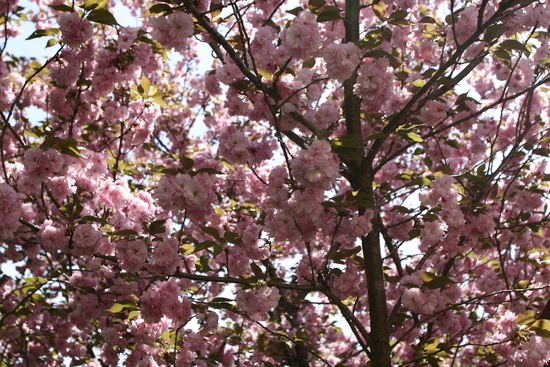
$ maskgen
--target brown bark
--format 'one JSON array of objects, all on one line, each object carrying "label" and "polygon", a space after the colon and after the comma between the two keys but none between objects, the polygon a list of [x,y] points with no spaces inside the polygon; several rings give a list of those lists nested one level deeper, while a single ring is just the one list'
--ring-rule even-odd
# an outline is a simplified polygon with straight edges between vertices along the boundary
[{"label": "brown bark", "polygon": [[[369,349],[371,357],[371,365],[378,367],[391,367],[391,350],[389,342],[389,329],[382,256],[379,239],[380,233],[376,218],[373,221],[373,229],[370,234],[362,239],[362,246],[365,263],[365,269],[367,285],[367,291],[370,313],[370,323],[371,327]],[[368,168],[373,166],[366,161],[365,154],[362,148],[357,148],[355,152],[355,158],[348,158],[344,160],[349,170],[349,179],[353,188],[366,194],[372,207],[376,207],[375,197],[372,188],[372,177]],[[344,82],[344,113],[346,121],[347,133],[354,136],[362,145],[363,139],[361,129],[361,119],[360,115],[361,101],[354,93],[353,89],[356,82],[357,74],[355,71],[351,78]],[[345,42],[359,43],[359,25],[360,5],[359,0],[346,0],[345,17]],[[365,213],[365,208],[357,208],[360,214]]]}]

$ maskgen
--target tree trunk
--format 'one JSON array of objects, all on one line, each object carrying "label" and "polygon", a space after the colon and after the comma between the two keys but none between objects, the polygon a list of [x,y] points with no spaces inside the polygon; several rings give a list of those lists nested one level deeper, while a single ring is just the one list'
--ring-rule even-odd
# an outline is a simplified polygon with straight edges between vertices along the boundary
[{"label": "tree trunk", "polygon": [[[388,320],[382,257],[379,238],[380,234],[375,216],[373,220],[373,229],[370,234],[362,239],[362,248],[365,261],[365,269],[367,285],[367,290],[370,313],[371,336],[372,342],[369,346],[371,354],[371,365],[378,367],[391,367]],[[362,148],[357,148],[355,152],[356,158],[346,159],[345,162],[350,171],[349,179],[353,188],[362,192],[367,195],[372,206],[376,207],[375,197],[372,187],[372,178],[368,168],[373,165],[365,161],[365,155]],[[347,133],[354,136],[362,145],[363,139],[361,129],[361,123],[360,112],[361,100],[354,94],[353,89],[356,82],[357,72],[354,72],[351,78],[344,82],[344,111],[346,122]],[[352,42],[357,44],[359,40],[359,21],[360,5],[359,0],[346,0],[345,19],[345,42]],[[363,214],[366,208],[358,208],[359,214]]]}]

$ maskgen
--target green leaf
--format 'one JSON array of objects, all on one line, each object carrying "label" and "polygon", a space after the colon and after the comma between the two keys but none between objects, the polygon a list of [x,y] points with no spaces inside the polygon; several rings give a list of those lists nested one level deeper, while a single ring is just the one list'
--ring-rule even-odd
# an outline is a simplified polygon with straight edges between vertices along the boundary
[{"label": "green leaf", "polygon": [[48,48],[56,45],[57,43],[58,45],[58,40],[52,38],[47,41],[46,48]]},{"label": "green leaf", "polygon": [[125,229],[117,231],[113,233],[111,235],[123,237],[134,236],[138,236],[138,233],[134,230],[128,229]]},{"label": "green leaf", "polygon": [[321,22],[334,21],[342,19],[339,8],[334,6],[324,6],[319,12],[317,16],[317,22]]},{"label": "green leaf", "polygon": [[165,101],[163,100],[164,96],[161,92],[157,92],[151,96],[152,100],[152,102],[164,108],[168,108],[169,107]]},{"label": "green leaf", "polygon": [[536,148],[532,150],[532,153],[538,155],[546,157],[550,156],[550,148]]},{"label": "green leaf", "polygon": [[218,245],[218,243],[214,241],[208,240],[207,240],[197,244],[194,248],[193,253],[195,253]]},{"label": "green leaf", "polygon": [[386,4],[382,1],[384,0],[374,0],[372,4],[372,9],[374,13],[379,19],[383,19],[385,15],[386,11]]},{"label": "green leaf", "polygon": [[46,278],[42,277],[30,277],[24,279],[24,284],[22,288],[22,293],[25,294],[35,291],[38,288],[43,284],[47,283],[48,281]]},{"label": "green leaf", "polygon": [[151,89],[151,84],[148,78],[144,75],[143,74],[140,80],[140,85],[142,92],[145,96],[148,96]]},{"label": "green leaf", "polygon": [[453,172],[449,165],[439,165],[434,171],[434,173],[441,172],[447,175],[452,175],[453,173]]},{"label": "green leaf", "polygon": [[386,51],[378,49],[379,50],[375,50],[371,51],[364,55],[365,57],[380,58],[387,58],[390,63],[390,64],[394,69],[398,68],[402,65],[400,61],[394,56]]},{"label": "green leaf", "polygon": [[369,32],[365,34],[364,39],[359,42],[358,46],[363,50],[370,49],[374,48],[380,45],[383,41],[382,32],[384,30],[379,28]]},{"label": "green leaf", "polygon": [[405,18],[410,14],[408,12],[404,10],[398,9],[391,14],[389,18],[389,23],[393,25],[402,26],[407,26],[413,24]]},{"label": "green leaf", "polygon": [[127,301],[123,302],[115,303],[106,311],[113,313],[118,313],[126,309],[136,309],[136,306],[134,302],[130,301]]},{"label": "green leaf", "polygon": [[419,187],[426,186],[430,186],[431,184],[431,180],[425,177],[416,177],[407,184],[407,186],[421,186]]},{"label": "green leaf", "polygon": [[67,138],[69,139],[60,140],[53,146],[63,154],[77,158],[81,158],[82,155],[78,149],[78,143],[75,139]]},{"label": "green leaf", "polygon": [[217,3],[219,2],[212,1],[210,4],[210,15],[212,19],[214,19],[218,17],[221,13],[224,7],[223,3],[221,2]]},{"label": "green leaf", "polygon": [[220,241],[222,240],[222,239],[217,229],[213,227],[208,226],[204,226],[199,228],[205,233],[211,236]]},{"label": "green leaf", "polygon": [[519,314],[516,320],[516,323],[520,325],[526,325],[532,323],[536,318],[536,313],[537,312],[531,310],[527,311],[523,314]]},{"label": "green leaf", "polygon": [[65,4],[60,4],[58,5],[47,5],[51,8],[57,11],[66,12],[74,12],[74,9],[71,7]]},{"label": "green leaf", "polygon": [[113,26],[119,25],[114,16],[108,10],[104,8],[99,8],[101,9],[95,9],[90,12],[86,18],[90,21],[102,24]]},{"label": "green leaf", "polygon": [[82,8],[87,11],[92,10],[98,9],[102,9],[106,8],[108,4],[108,0],[84,0],[84,4],[79,6]]},{"label": "green leaf", "polygon": [[162,3],[158,3],[151,6],[148,10],[149,13],[154,14],[167,13],[172,11],[172,7],[170,5]]},{"label": "green leaf", "polygon": [[529,51],[526,46],[522,43],[516,40],[510,39],[504,41],[499,44],[499,48],[507,50],[515,50],[523,52],[529,54]]},{"label": "green leaf", "polygon": [[413,132],[406,132],[404,135],[407,140],[411,140],[412,141],[417,142],[419,143],[425,141],[419,135]]},{"label": "green leaf", "polygon": [[304,12],[304,8],[300,7],[297,7],[287,11],[287,13],[291,14],[295,16],[299,16],[299,15],[303,10]]},{"label": "green leaf", "polygon": [[493,52],[493,56],[494,56],[501,61],[507,66],[510,67],[511,63],[511,56],[510,52],[509,52],[504,49],[498,49]]},{"label": "green leaf", "polygon": [[339,146],[332,146],[332,152],[336,154],[341,158],[354,159],[360,159],[362,158],[359,153],[358,155],[357,149],[347,147]]},{"label": "green leaf", "polygon": [[229,302],[209,302],[208,305],[210,308],[219,309],[225,309],[234,312],[238,312],[236,308],[233,304],[229,303],[230,300],[227,301]]},{"label": "green leaf", "polygon": [[262,279],[266,278],[266,276],[262,270],[258,265],[253,262],[250,265],[252,270],[254,274],[257,278]]},{"label": "green leaf", "polygon": [[50,36],[59,34],[59,29],[57,28],[51,28],[47,29],[39,29],[34,31],[26,40],[29,40],[46,36]]},{"label": "green leaf", "polygon": [[309,0],[308,3],[308,9],[312,12],[314,12],[319,9],[326,5],[326,1],[324,0]]},{"label": "green leaf", "polygon": [[209,262],[207,257],[201,256],[196,260],[195,264],[197,271],[201,272],[205,272],[210,271],[213,269],[209,266]]},{"label": "green leaf", "polygon": [[355,255],[361,251],[361,247],[359,246],[354,247],[356,248],[348,249],[342,249],[338,251],[330,251],[327,256],[327,258],[332,260],[339,261],[346,260],[346,259],[355,257]]},{"label": "green leaf", "polygon": [[160,220],[154,221],[149,225],[148,233],[152,235],[155,235],[163,233],[166,231],[165,226],[167,220],[165,218],[164,220]]},{"label": "green leaf", "polygon": [[180,248],[184,255],[188,255],[193,253],[197,251],[195,251],[195,246],[194,246],[191,244],[182,244],[180,247]]},{"label": "green leaf", "polygon": [[547,338],[550,338],[550,320],[544,319],[538,319],[528,328],[533,331],[539,336]]},{"label": "green leaf", "polygon": [[421,280],[424,282],[423,286],[429,289],[440,289],[450,284],[454,284],[454,282],[447,276],[437,276],[433,273],[429,272],[423,272],[421,276]]},{"label": "green leaf", "polygon": [[412,84],[416,87],[423,87],[426,83],[426,81],[422,79],[418,79],[414,80]]},{"label": "green leaf", "polygon": [[437,23],[435,19],[433,17],[427,16],[425,16],[419,20],[418,23],[433,23],[433,24]]},{"label": "green leaf", "polygon": [[331,143],[333,147],[345,147],[349,148],[362,149],[363,145],[360,140],[356,135],[352,134],[346,134],[340,136],[333,139]]},{"label": "green leaf", "polygon": [[444,142],[448,145],[456,149],[460,149],[461,147],[460,143],[457,141],[453,139],[448,139]]},{"label": "green leaf", "polygon": [[179,159],[183,169],[188,170],[192,168],[194,164],[194,161],[190,158],[183,156],[182,155]]},{"label": "green leaf", "polygon": [[75,140],[70,138],[66,139],[61,139],[57,137],[48,137],[39,147],[45,150],[50,149],[55,149],[63,154],[71,156],[76,158],[80,158],[81,154],[78,148],[78,142]]},{"label": "green leaf", "polygon": [[506,32],[507,28],[504,24],[500,23],[498,24],[494,24],[488,27],[484,35],[484,41],[485,41],[490,44],[497,40],[500,36]]},{"label": "green leaf", "polygon": [[273,74],[271,71],[264,69],[256,69],[257,73],[261,76],[268,81],[272,81],[273,79]]},{"label": "green leaf", "polygon": [[232,243],[241,242],[241,237],[238,233],[227,231],[224,234],[224,239]]}]

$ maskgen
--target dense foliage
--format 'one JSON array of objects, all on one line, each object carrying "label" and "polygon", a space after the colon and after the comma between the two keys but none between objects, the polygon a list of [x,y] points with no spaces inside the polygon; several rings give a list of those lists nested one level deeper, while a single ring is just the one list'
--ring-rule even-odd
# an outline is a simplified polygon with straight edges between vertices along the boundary
[{"label": "dense foliage", "polygon": [[[550,295],[549,156],[550,6],[543,0],[178,0],[166,1],[114,0],[0,0],[0,265],[0,366],[480,366],[543,366],[550,358]],[[48,57],[41,57],[20,38],[41,40]],[[132,14],[134,27],[118,25],[122,8]],[[25,57],[10,52],[14,47],[24,51]]]}]

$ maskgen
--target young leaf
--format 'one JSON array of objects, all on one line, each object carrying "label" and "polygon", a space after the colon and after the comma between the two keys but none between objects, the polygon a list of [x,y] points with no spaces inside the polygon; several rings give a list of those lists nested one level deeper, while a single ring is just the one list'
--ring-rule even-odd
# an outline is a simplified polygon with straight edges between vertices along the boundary
[{"label": "young leaf", "polygon": [[103,8],[98,8],[100,9],[95,9],[90,12],[86,18],[90,21],[97,23],[113,26],[119,25],[114,16],[107,9]]},{"label": "young leaf", "polygon": [[372,4],[372,9],[374,13],[379,19],[383,19],[385,15],[386,11],[386,5],[383,0],[374,0]]},{"label": "young leaf", "polygon": [[47,29],[39,29],[34,31],[30,36],[25,39],[29,40],[46,36],[50,36],[59,34],[59,29],[57,28],[51,28]]}]

